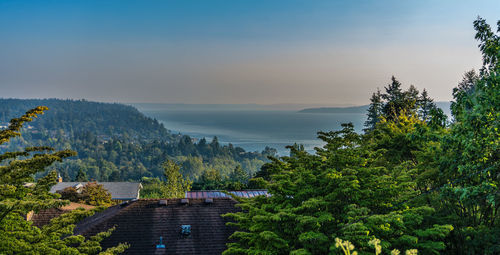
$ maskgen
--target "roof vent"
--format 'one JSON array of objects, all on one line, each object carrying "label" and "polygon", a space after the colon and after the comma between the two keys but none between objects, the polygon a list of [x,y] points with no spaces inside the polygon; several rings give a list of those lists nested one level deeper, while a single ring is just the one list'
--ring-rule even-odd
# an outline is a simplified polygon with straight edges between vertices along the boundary
[{"label": "roof vent", "polygon": [[160,206],[166,206],[167,204],[167,200],[160,200],[159,203]]},{"label": "roof vent", "polygon": [[159,244],[156,245],[156,248],[159,249],[165,249],[165,245],[163,243],[162,236],[160,236]]},{"label": "roof vent", "polygon": [[183,237],[187,237],[190,236],[191,232],[191,225],[181,225],[181,234]]},{"label": "roof vent", "polygon": [[213,198],[206,198],[205,200],[205,204],[212,204],[213,202]]},{"label": "roof vent", "polygon": [[189,202],[189,200],[187,199],[181,199],[180,202],[182,204],[188,204]]}]

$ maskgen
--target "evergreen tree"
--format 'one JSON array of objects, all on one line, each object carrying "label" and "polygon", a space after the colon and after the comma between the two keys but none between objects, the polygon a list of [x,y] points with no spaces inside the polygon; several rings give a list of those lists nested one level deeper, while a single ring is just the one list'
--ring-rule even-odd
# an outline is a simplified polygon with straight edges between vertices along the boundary
[{"label": "evergreen tree", "polygon": [[389,120],[394,120],[398,119],[398,116],[402,114],[412,114],[416,113],[417,108],[417,104],[419,92],[415,87],[416,86],[411,85],[407,91],[403,91],[401,87],[402,85],[393,75],[391,78],[391,82],[385,89],[386,93],[381,94],[381,97],[385,100],[384,104],[382,108],[382,112],[384,117]]},{"label": "evergreen tree", "polygon": [[403,99],[403,92],[401,88],[401,84],[393,75],[391,78],[391,82],[385,89],[386,92],[381,95],[383,99],[387,102],[383,107],[382,111],[385,117],[389,119],[392,119],[399,115],[402,109]]},{"label": "evergreen tree", "polygon": [[419,110],[418,114],[421,119],[427,122],[430,118],[431,111],[435,108],[436,108],[436,106],[432,99],[428,96],[428,92],[424,89],[421,95],[418,100]]},{"label": "evergreen tree", "polygon": [[238,165],[233,171],[230,176],[230,180],[234,182],[238,182],[243,183],[247,182],[248,178],[249,178],[248,173],[244,171],[240,165]]},{"label": "evergreen tree", "polygon": [[374,129],[376,125],[380,120],[382,113],[383,104],[382,97],[380,90],[378,89],[376,93],[373,93],[371,98],[370,99],[371,102],[369,107],[367,111],[367,119],[365,123],[365,127],[364,131],[366,132],[370,131]]},{"label": "evergreen tree", "polygon": [[[454,91],[454,97],[455,101],[452,105],[452,110],[455,120],[452,124],[448,135],[442,141],[443,153],[440,158],[440,179],[443,184],[453,182],[440,191],[442,214],[452,221],[455,228],[450,239],[454,251],[459,251],[463,254],[500,254],[500,194],[499,190],[500,184],[500,66],[499,58],[500,54],[500,35],[494,33],[484,20],[480,18],[473,23],[476,30],[476,37],[480,42],[479,47],[483,56],[483,68],[477,80],[473,74],[469,73]],[[497,28],[500,33],[500,20]]]},{"label": "evergreen tree", "polygon": [[462,80],[458,85],[456,89],[454,90],[458,91],[454,93],[456,93],[459,91],[469,94],[473,92],[476,83],[479,79],[479,77],[478,75],[474,69],[472,69],[472,70],[465,72]]},{"label": "evergreen tree", "polygon": [[[76,210],[62,216],[40,229],[34,226],[22,217],[32,211],[37,212],[44,209],[55,208],[65,205],[67,201],[57,199],[60,195],[49,193],[50,187],[56,183],[57,174],[54,170],[44,177],[35,182],[33,177],[36,173],[45,171],[46,167],[69,156],[74,156],[75,152],[67,150],[54,152],[51,147],[29,147],[21,151],[4,153],[0,155],[0,254],[98,254],[101,250],[99,242],[111,234],[112,229],[86,240],[83,236],[73,236],[74,224],[95,212],[92,211],[87,212],[80,210]],[[49,108],[45,107],[36,107],[19,118],[12,119],[8,128],[0,131],[0,145],[9,142],[12,138],[20,136],[19,132],[25,122],[29,122]],[[125,250],[128,246],[121,244],[116,247],[106,250],[107,254],[116,254]]]},{"label": "evergreen tree", "polygon": [[75,181],[80,182],[87,182],[88,180],[88,179],[85,172],[81,169],[80,168],[76,176]]},{"label": "evergreen tree", "polygon": [[[436,210],[423,203],[403,204],[406,200],[417,195],[414,165],[404,157],[392,159],[393,163],[389,164],[384,160],[384,150],[378,150],[374,143],[384,143],[384,138],[378,138],[375,134],[379,131],[391,133],[411,139],[416,124],[426,124],[415,118],[406,121],[404,115],[396,122],[384,122],[366,137],[356,133],[352,124],[343,124],[341,131],[319,132],[319,136],[326,144],[313,155],[292,146],[290,155],[272,163],[274,169],[267,186],[272,196],[240,200],[243,211],[226,215],[236,220],[235,226],[239,228],[232,236],[236,241],[229,244],[224,254],[329,254],[335,250],[335,238],[340,237],[351,241],[362,251],[369,249],[369,241],[375,238],[383,240],[383,249],[386,253],[393,249],[405,250],[417,249],[425,254],[435,254],[445,249],[444,239],[452,229],[451,225],[441,224],[433,217]],[[404,142],[413,143],[412,139]]]}]

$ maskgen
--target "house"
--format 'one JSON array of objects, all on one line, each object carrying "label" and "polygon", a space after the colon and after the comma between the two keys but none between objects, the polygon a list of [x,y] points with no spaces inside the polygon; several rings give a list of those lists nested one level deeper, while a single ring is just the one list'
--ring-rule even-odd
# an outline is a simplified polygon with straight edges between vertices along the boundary
[{"label": "house", "polygon": [[[103,188],[107,190],[111,195],[113,200],[124,200],[124,201],[128,200],[139,199],[140,193],[140,189],[142,189],[141,183],[137,182],[97,182],[97,184],[103,185]],[[50,193],[55,193],[64,189],[68,187],[72,187],[80,191],[88,182],[59,182],[50,189]]]},{"label": "house", "polygon": [[225,225],[230,219],[222,218],[222,214],[239,211],[239,207],[235,207],[236,201],[231,198],[218,198],[194,199],[141,199],[133,201],[125,202],[120,205],[113,206],[104,211],[87,218],[76,225],[75,234],[81,234],[87,238],[112,227],[116,227],[111,236],[103,240],[101,244],[104,249],[115,246],[120,243],[130,243],[130,248],[126,250],[124,254],[221,254],[226,248],[229,236],[236,230],[232,227]]}]

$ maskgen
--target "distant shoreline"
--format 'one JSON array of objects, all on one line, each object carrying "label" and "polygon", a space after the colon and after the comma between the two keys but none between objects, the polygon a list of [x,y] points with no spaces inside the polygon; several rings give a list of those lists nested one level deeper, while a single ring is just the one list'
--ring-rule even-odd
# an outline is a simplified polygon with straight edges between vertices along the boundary
[{"label": "distant shoreline", "polygon": [[[325,107],[311,108],[307,108],[297,111],[299,113],[312,113],[333,114],[361,114],[359,113],[366,114],[369,107],[369,105],[362,105],[364,106],[342,107]],[[443,110],[446,115],[451,116],[451,113],[450,108],[451,102],[436,102],[436,105]]]},{"label": "distant shoreline", "polygon": [[364,106],[346,107],[327,107],[313,108],[309,108],[303,109],[298,111],[298,113],[349,113],[366,113],[367,109],[368,109],[369,105],[362,105]]}]

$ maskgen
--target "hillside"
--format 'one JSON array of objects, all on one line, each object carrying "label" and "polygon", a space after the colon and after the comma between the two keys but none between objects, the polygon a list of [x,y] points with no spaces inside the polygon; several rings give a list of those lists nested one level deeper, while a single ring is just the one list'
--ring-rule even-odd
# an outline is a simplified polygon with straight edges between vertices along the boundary
[{"label": "hillside", "polygon": [[247,152],[241,148],[230,145],[221,145],[215,137],[209,144],[204,138],[197,143],[188,136],[179,134],[173,135],[161,124],[157,120],[147,117],[132,106],[118,104],[91,102],[83,100],[37,99],[0,99],[0,128],[5,128],[9,120],[19,116],[26,111],[39,105],[48,106],[49,110],[24,128],[21,137],[13,140],[8,146],[0,147],[0,152],[11,151],[16,151],[28,146],[49,146],[59,149],[71,149],[77,152],[78,156],[67,159],[61,163],[55,164],[50,168],[58,171],[62,176],[64,180],[76,180],[79,172],[81,178],[90,180],[107,181],[140,180],[144,177],[163,177],[163,169],[160,165],[167,159],[172,159],[182,166],[181,171],[188,179],[196,181],[207,171],[216,170],[218,178],[223,179],[228,177],[236,167],[240,166],[249,174],[256,172],[267,160],[267,156],[275,154],[275,150],[269,149],[261,153],[257,152]]},{"label": "hillside", "polygon": [[141,140],[155,140],[172,141],[174,138],[171,134],[162,124],[155,120],[147,117],[141,113],[134,107],[115,103],[107,103],[91,102],[84,100],[39,99],[0,99],[0,126],[5,125],[12,119],[21,115],[28,110],[41,105],[46,106],[50,109],[43,116],[30,123],[31,128],[40,132],[47,131],[56,131],[63,130],[66,135],[71,136],[84,132],[90,132],[102,139],[108,139],[112,137],[124,137],[128,139]]}]

